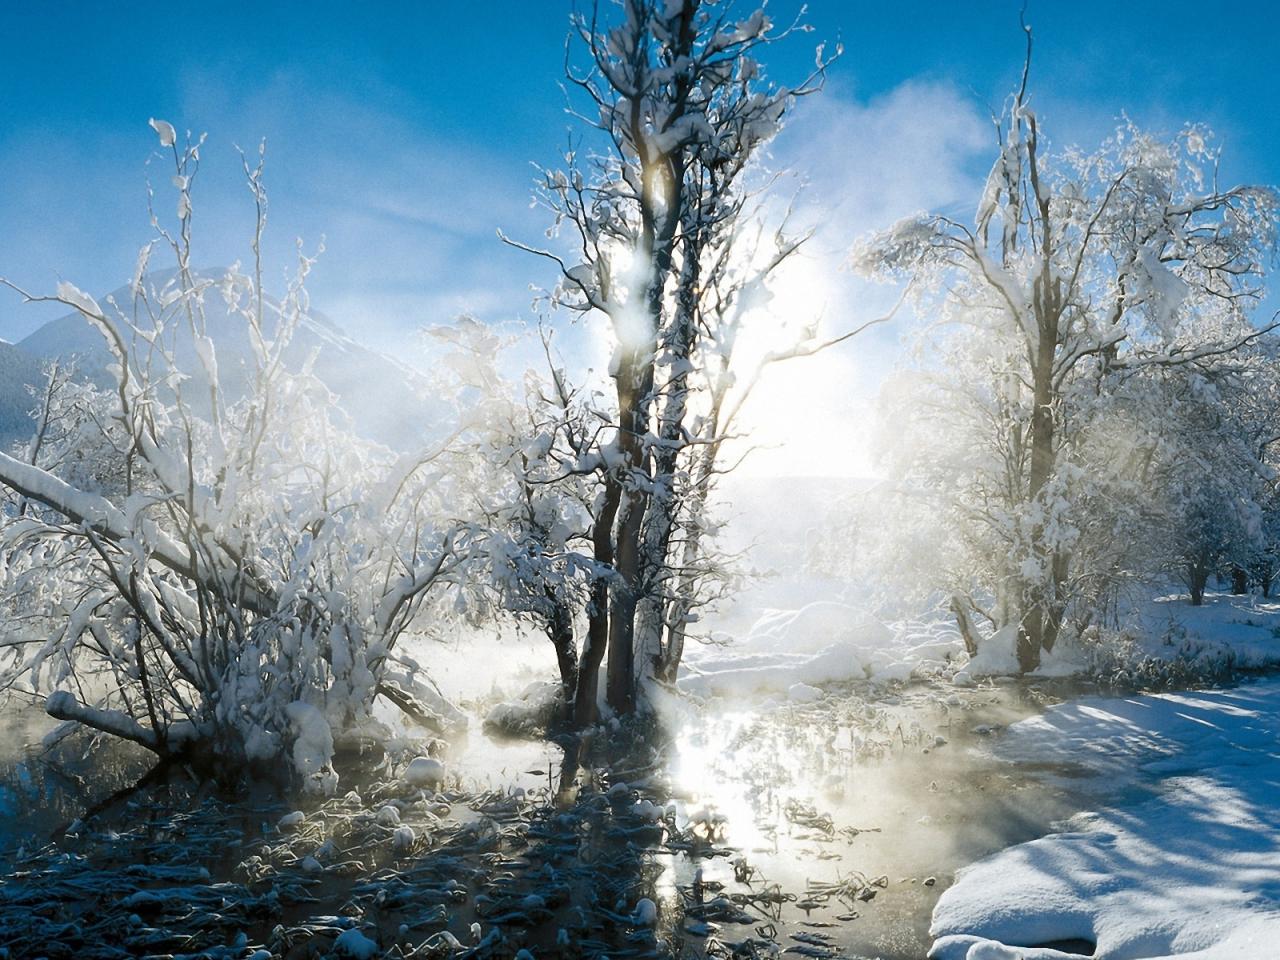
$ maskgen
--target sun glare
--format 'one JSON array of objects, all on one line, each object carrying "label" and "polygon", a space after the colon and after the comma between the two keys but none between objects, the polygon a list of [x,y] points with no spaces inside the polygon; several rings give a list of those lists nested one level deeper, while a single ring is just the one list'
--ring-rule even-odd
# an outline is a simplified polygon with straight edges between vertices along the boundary
[{"label": "sun glare", "polygon": [[[766,364],[743,407],[741,429],[754,449],[742,465],[745,476],[868,476],[874,472],[874,456],[869,446],[876,379],[869,374],[863,343],[852,341],[816,353]],[[755,309],[739,346],[745,360],[743,369],[756,369],[769,355],[784,352],[812,335],[818,342],[841,335],[847,313],[847,292],[835,265],[802,252],[783,263],[774,276],[769,300]]]}]

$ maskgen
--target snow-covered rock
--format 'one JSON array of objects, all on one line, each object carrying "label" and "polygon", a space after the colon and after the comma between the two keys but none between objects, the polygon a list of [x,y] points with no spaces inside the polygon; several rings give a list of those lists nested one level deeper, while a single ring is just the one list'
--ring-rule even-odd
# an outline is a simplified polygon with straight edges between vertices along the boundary
[{"label": "snow-covered rock", "polygon": [[822,692],[819,688],[803,683],[794,683],[787,691],[788,699],[793,702],[798,703],[807,703],[814,702],[822,698]]},{"label": "snow-covered rock", "polygon": [[554,681],[535,681],[527,686],[516,700],[499,703],[490,710],[484,721],[485,730],[497,733],[518,736],[526,736],[544,731],[554,722],[563,705],[561,684]]},{"label": "snow-covered rock", "polygon": [[632,917],[632,923],[638,927],[653,927],[657,921],[657,908],[655,902],[648,898],[643,898],[638,901]]},{"label": "snow-covered rock", "polygon": [[376,943],[357,929],[352,928],[342,932],[335,940],[333,946],[336,955],[351,960],[372,960],[379,955],[380,951]]},{"label": "snow-covered rock", "polygon": [[403,825],[396,829],[393,835],[393,848],[397,855],[405,855],[411,851],[416,840],[416,835],[411,826]]},{"label": "snow-covered rock", "polygon": [[403,778],[407,784],[415,787],[439,790],[444,783],[446,772],[445,764],[438,759],[430,757],[415,757],[404,770]]}]

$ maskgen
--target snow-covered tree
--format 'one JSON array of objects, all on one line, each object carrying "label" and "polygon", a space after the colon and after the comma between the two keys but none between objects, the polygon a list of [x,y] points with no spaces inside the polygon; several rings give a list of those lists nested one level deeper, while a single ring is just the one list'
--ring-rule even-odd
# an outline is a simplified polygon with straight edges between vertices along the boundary
[{"label": "snow-covered tree", "polygon": [[1265,343],[1235,352],[1232,362],[1208,373],[1190,366],[1148,370],[1146,379],[1154,402],[1150,416],[1164,431],[1150,431],[1159,440],[1152,451],[1152,491],[1161,509],[1162,521],[1156,528],[1155,543],[1164,543],[1165,567],[1185,583],[1193,605],[1201,604],[1211,574],[1230,574],[1237,592],[1246,591],[1250,570],[1261,566],[1264,578],[1268,552],[1276,546],[1268,534],[1268,516],[1274,496],[1275,472],[1271,462],[1276,433],[1276,379],[1278,372],[1272,343]]},{"label": "snow-covered tree", "polygon": [[563,365],[555,360],[549,334],[542,330],[540,345],[547,364],[546,375],[530,368],[514,383],[501,369],[505,351],[517,342],[465,316],[450,326],[431,329],[428,334],[449,347],[441,359],[450,369],[469,410],[462,447],[471,466],[463,501],[458,504],[477,522],[467,548],[468,575],[462,589],[471,618],[490,623],[508,616],[533,625],[549,638],[557,658],[564,711],[570,712],[578,685],[580,612],[586,607],[588,588],[596,573],[589,536],[601,482],[595,438],[604,425],[593,409],[598,399],[571,385]]},{"label": "snow-covered tree", "polygon": [[[469,529],[445,507],[456,493],[444,450],[400,458],[355,436],[318,379],[285,363],[285,349],[308,309],[305,281],[313,259],[299,252],[296,271],[278,302],[264,293],[261,245],[267,211],[261,157],[244,168],[257,212],[250,267],[209,276],[192,267],[192,186],[199,168],[200,141],[181,140],[169,123],[151,121],[171,162],[177,212],[172,220],[152,212],[157,237],[139,256],[127,303],[102,303],[65,281],[51,299],[74,309],[101,335],[112,356],[113,391],[102,397],[54,372],[27,456],[0,455],[0,483],[15,497],[0,526],[0,584],[5,600],[24,614],[5,623],[0,678],[3,685],[47,693],[49,714],[134,741],[165,757],[180,753],[211,759],[217,773],[239,773],[246,766],[277,774],[283,757],[308,788],[332,790],[334,740],[375,731],[373,699],[382,694],[423,720],[430,717],[397,660],[396,644],[429,594],[447,582]],[[244,325],[252,349],[244,370],[224,371],[208,327],[215,310]],[[154,249],[170,251],[176,268],[157,281],[149,271]],[[232,374],[248,387],[233,394],[222,386]],[[84,449],[105,454],[86,465]]]},{"label": "snow-covered tree", "polygon": [[1277,201],[1272,190],[1256,187],[1221,188],[1208,131],[1190,126],[1171,140],[1160,140],[1126,123],[1096,152],[1049,152],[1028,98],[1026,72],[997,127],[998,154],[971,225],[940,215],[912,217],[858,245],[854,265],[872,276],[909,280],[918,310],[934,320],[927,334],[929,357],[891,409],[899,422],[895,472],[901,489],[947,530],[944,587],[955,592],[955,606],[982,614],[998,629],[1016,631],[1019,664],[1028,671],[1053,647],[1078,584],[1104,573],[1084,564],[1080,541],[1091,518],[1085,503],[1131,475],[1101,462],[1091,446],[1124,419],[1124,383],[1145,367],[1185,365],[1211,371],[1264,332],[1250,323],[1249,310],[1261,297],[1260,276],[1274,242]]},{"label": "snow-covered tree", "polygon": [[573,22],[584,64],[570,64],[569,81],[589,105],[578,117],[600,135],[601,153],[566,155],[566,169],[546,172],[538,193],[555,218],[551,235],[568,234],[572,253],[534,250],[556,261],[562,276],[553,298],[560,308],[609,318],[615,349],[609,372],[614,385],[614,421],[596,446],[604,483],[590,538],[597,571],[592,584],[577,711],[581,723],[593,716],[596,680],[607,650],[607,701],[617,714],[631,713],[649,679],[674,679],[699,583],[706,583],[705,503],[724,424],[710,409],[723,403],[693,393],[713,388],[712,374],[733,344],[714,339],[725,323],[714,316],[719,304],[738,299],[723,288],[731,273],[744,294],[764,288],[769,273],[796,245],[789,239],[762,262],[725,269],[723,261],[749,228],[752,178],[761,147],[775,135],[794,99],[817,89],[828,60],[819,48],[815,73],[797,88],[778,87],[764,80],[759,51],[801,27],[777,30],[762,9],[738,20],[730,4],[688,0],[622,0],[617,24],[605,24],[598,4]]},{"label": "snow-covered tree", "polygon": [[[17,458],[57,474],[76,487],[109,496],[122,494],[129,486],[129,446],[126,434],[111,418],[112,395],[81,379],[74,361],[55,360],[45,365],[42,383],[31,389],[34,406],[32,410],[33,432],[26,442],[11,453]],[[24,513],[30,505],[19,503],[16,510]]]}]

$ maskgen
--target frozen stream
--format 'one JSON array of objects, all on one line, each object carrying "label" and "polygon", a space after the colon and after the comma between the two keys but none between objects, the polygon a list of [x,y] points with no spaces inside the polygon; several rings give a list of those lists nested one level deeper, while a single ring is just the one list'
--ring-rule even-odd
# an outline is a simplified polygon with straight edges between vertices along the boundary
[{"label": "frozen stream", "polygon": [[[179,861],[210,873],[182,874],[188,884],[242,883],[242,896],[259,895],[269,882],[279,903],[263,915],[223,910],[194,923],[216,943],[272,944],[282,925],[324,940],[325,931],[306,926],[316,916],[357,924],[384,947],[404,951],[447,928],[466,946],[474,921],[504,937],[489,955],[508,956],[522,943],[537,955],[588,956],[609,946],[611,955],[762,956],[789,948],[801,955],[920,959],[928,948],[932,907],[958,868],[997,850],[1044,834],[1055,820],[1079,809],[1076,770],[1058,757],[1046,763],[1004,764],[986,749],[1009,723],[1034,714],[1060,694],[1049,687],[1007,684],[962,691],[918,685],[887,695],[847,688],[811,704],[774,705],[754,711],[696,713],[666,754],[609,774],[585,764],[565,780],[560,748],[543,742],[495,741],[475,731],[457,747],[445,805],[431,809],[376,776],[356,785],[360,795],[315,811],[298,832],[282,833],[274,824],[288,808],[250,799],[224,801],[177,778],[110,805],[56,849],[72,853],[96,890],[119,884],[101,904],[102,933],[91,933],[97,914],[79,902],[69,916],[91,938],[110,936],[113,906],[163,883],[133,862]],[[119,749],[67,743],[52,761],[14,744],[36,739],[48,724],[30,710],[9,715],[3,789],[6,872],[31,870],[30,854],[70,820],[144,770],[143,759]],[[409,858],[391,855],[392,835],[372,820],[386,801],[397,803],[420,840]],[[426,885],[421,898],[403,890],[404,908],[388,912],[375,889],[395,872],[415,874]],[[345,866],[307,875],[304,859],[335,835],[346,848]],[[418,926],[432,895],[430,883],[454,876],[468,889]],[[493,910],[495,875],[518,902],[557,890],[538,911]],[[133,917],[156,932],[152,952],[166,952],[165,933],[184,936],[182,916]],[[643,897],[658,904],[656,941],[630,920]],[[184,825],[185,841],[175,842],[175,820]],[[29,862],[14,862],[22,846]]]}]

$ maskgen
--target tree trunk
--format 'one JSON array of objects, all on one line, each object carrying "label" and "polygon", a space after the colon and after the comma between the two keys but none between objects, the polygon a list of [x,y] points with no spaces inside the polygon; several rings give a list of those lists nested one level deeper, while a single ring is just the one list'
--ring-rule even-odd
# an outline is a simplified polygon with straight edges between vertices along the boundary
[{"label": "tree trunk", "polygon": [[950,604],[951,609],[956,619],[958,628],[965,646],[966,651],[970,657],[976,656],[978,651],[978,635],[973,625],[964,601],[957,595],[952,597]]},{"label": "tree trunk", "polygon": [[[670,584],[670,549],[680,498],[687,493],[678,488],[677,466],[684,446],[682,440],[688,403],[688,363],[694,339],[694,316],[699,268],[698,254],[686,231],[686,249],[681,267],[676,314],[660,348],[664,362],[670,364],[674,372],[665,386],[658,427],[659,443],[655,450],[652,489],[643,531],[642,571],[645,585],[636,620],[636,652],[639,687],[656,677],[673,683],[672,660],[662,648],[674,597]],[[678,655],[673,662],[678,667]]]},{"label": "tree trunk", "polygon": [[632,349],[626,352],[617,374],[619,417],[618,446],[622,455],[618,479],[621,494],[614,565],[618,577],[610,597],[606,689],[606,700],[613,711],[619,716],[632,714],[635,704],[635,659],[634,652],[635,614],[642,588],[641,550],[640,539],[647,499],[644,488],[648,475],[643,439],[647,433],[648,421],[646,406],[653,387],[653,352]]},{"label": "tree trunk", "polygon": [[1233,566],[1231,575],[1232,579],[1232,595],[1245,595],[1248,591],[1248,576],[1245,570],[1241,567],[1237,566]]},{"label": "tree trunk", "polygon": [[1024,674],[1032,672],[1040,666],[1041,642],[1041,630],[1042,624],[1033,620],[1030,626],[1034,626],[1034,631],[1026,626],[1019,628],[1017,636],[1016,653],[1020,672]]},{"label": "tree trunk", "polygon": [[635,617],[641,584],[639,538],[643,507],[643,496],[633,491],[628,494],[619,526],[617,569],[620,581],[613,590],[610,606],[609,641],[606,687],[606,701],[617,716],[631,715],[635,707]]},{"label": "tree trunk", "polygon": [[[641,541],[651,484],[646,445],[649,428],[649,407],[653,400],[656,355],[666,292],[674,262],[676,235],[684,213],[686,162],[684,145],[662,150],[645,131],[648,118],[643,98],[631,91],[616,88],[621,97],[618,116],[625,116],[626,137],[635,153],[639,176],[638,231],[634,252],[635,263],[644,270],[644,281],[632,289],[644,299],[633,302],[628,317],[613,316],[621,356],[614,376],[618,405],[618,447],[622,460],[614,471],[622,493],[615,540],[615,578],[609,610],[606,699],[617,716],[634,713],[636,692],[635,645],[636,610],[646,588]],[[684,59],[693,55],[696,32],[695,4],[687,0],[676,35],[666,39],[673,58]],[[686,107],[691,75],[677,71],[673,103],[677,108],[670,122]]]},{"label": "tree trunk", "polygon": [[1207,564],[1200,560],[1195,560],[1189,563],[1187,580],[1190,594],[1190,602],[1192,606],[1203,606],[1204,594],[1209,574]]},{"label": "tree trunk", "polygon": [[582,652],[574,694],[573,724],[576,729],[584,730],[596,721],[600,669],[609,641],[609,569],[613,562],[613,524],[620,504],[621,486],[615,478],[606,479],[604,499],[592,528],[593,557],[599,568],[592,581],[588,606],[588,627],[586,643]]},{"label": "tree trunk", "polygon": [[[1040,336],[1032,378],[1034,406],[1030,432],[1030,462],[1027,491],[1027,504],[1034,504],[1039,501],[1053,473],[1055,462],[1055,429],[1052,386],[1053,364],[1056,342],[1046,322],[1039,322]],[[1050,609],[1055,599],[1050,588],[1044,582],[1031,582],[1024,586],[1023,608],[1018,637],[1018,659],[1021,672],[1029,672],[1039,667],[1041,651],[1052,647],[1056,633]],[[1049,556],[1044,544],[1042,526],[1034,531],[1032,548],[1043,566],[1054,567],[1056,559]],[[1036,309],[1037,317],[1044,315],[1043,306]]]},{"label": "tree trunk", "polygon": [[608,643],[608,590],[606,581],[599,579],[592,585],[588,623],[587,640],[583,650],[574,693],[573,726],[580,731],[591,726],[597,718],[597,703],[600,669]]},{"label": "tree trunk", "polygon": [[[611,593],[606,699],[614,713],[623,717],[634,712],[636,687],[635,654],[635,615],[644,587],[643,557],[640,540],[648,503],[648,490],[651,479],[645,442],[649,428],[649,408],[654,390],[657,341],[666,281],[672,265],[672,247],[682,190],[677,180],[663,190],[661,173],[652,161],[644,163],[643,229],[638,254],[651,261],[647,285],[644,291],[647,327],[641,336],[634,330],[619,332],[623,349],[615,379],[619,416],[617,444],[622,455],[617,475],[622,495],[615,542],[617,583]],[[666,193],[659,202],[657,191]]]},{"label": "tree trunk", "polygon": [[1042,639],[1042,648],[1044,652],[1051,652],[1056,644],[1066,610],[1065,586],[1068,570],[1069,556],[1059,550],[1053,557],[1050,598],[1046,606],[1046,621]]},{"label": "tree trunk", "polygon": [[565,715],[572,717],[579,670],[578,656],[573,627],[573,618],[571,610],[548,589],[547,598],[551,606],[551,611],[546,623],[546,629],[556,654],[558,668],[560,675],[562,691],[561,695]]}]

